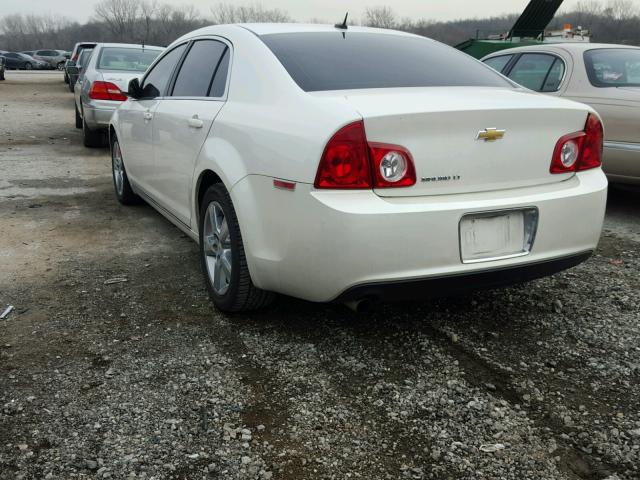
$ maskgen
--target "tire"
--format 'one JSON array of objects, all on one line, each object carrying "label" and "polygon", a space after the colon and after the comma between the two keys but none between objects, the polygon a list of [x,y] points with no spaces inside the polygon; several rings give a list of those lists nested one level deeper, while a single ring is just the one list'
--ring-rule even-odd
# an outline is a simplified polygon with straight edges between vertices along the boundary
[{"label": "tire", "polygon": [[83,145],[89,148],[98,148],[104,146],[104,136],[102,131],[91,130],[87,125],[83,115],[82,121]]},{"label": "tire", "polygon": [[69,83],[69,79],[68,75],[65,69],[64,78],[64,83],[67,84]]},{"label": "tire", "polygon": [[123,205],[133,205],[141,203],[140,197],[135,194],[132,189],[125,169],[124,162],[117,137],[114,135],[111,141],[112,175],[116,197],[119,202]]},{"label": "tire", "polygon": [[77,107],[78,106],[74,104],[75,108],[75,127],[79,129],[83,128],[83,121],[81,116]]},{"label": "tire", "polygon": [[60,62],[56,65],[56,69],[60,71],[64,70],[64,68],[65,62]]},{"label": "tire", "polygon": [[69,78],[68,86],[71,93],[74,93],[74,82],[73,84],[71,78]]},{"label": "tire", "polygon": [[4,71],[0,71],[0,81],[4,81],[5,80],[5,76]]},{"label": "tire", "polygon": [[26,62],[24,65],[25,70],[32,70],[33,67],[31,63],[30,62]]},{"label": "tire", "polygon": [[[237,218],[230,195],[222,184],[214,184],[208,188],[204,195],[200,208],[199,231],[201,267],[208,293],[214,304],[219,310],[230,313],[256,310],[265,307],[274,301],[275,295],[254,286],[248,268],[241,234]],[[205,237],[212,239],[205,242]]]}]

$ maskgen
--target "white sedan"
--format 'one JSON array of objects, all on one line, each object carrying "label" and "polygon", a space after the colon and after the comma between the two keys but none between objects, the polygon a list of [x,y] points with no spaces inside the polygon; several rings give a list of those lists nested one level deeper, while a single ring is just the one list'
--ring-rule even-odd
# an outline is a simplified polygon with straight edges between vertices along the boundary
[{"label": "white sedan", "polygon": [[239,311],[263,307],[278,293],[318,302],[339,301],[356,305],[373,300],[416,298],[476,288],[491,288],[530,280],[574,266],[588,258],[598,244],[605,210],[607,181],[600,167],[604,131],[597,113],[586,105],[530,93],[463,53],[426,38],[394,31],[340,26],[255,24],[210,26],[180,37],[153,63],[143,78],[129,84],[129,97],[112,116],[110,132],[114,185],[118,201],[129,205],[141,197],[199,243],[202,267],[208,290],[216,306],[223,311]]}]

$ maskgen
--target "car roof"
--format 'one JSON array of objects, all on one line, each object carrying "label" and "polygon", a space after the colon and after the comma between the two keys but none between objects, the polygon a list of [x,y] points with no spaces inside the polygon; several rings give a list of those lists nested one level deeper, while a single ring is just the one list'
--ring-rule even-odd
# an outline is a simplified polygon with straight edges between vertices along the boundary
[{"label": "car roof", "polygon": [[99,43],[94,47],[98,48],[98,47],[102,48],[109,47],[132,48],[143,48],[153,50],[164,50],[164,47],[150,45],[134,44],[116,43]]},{"label": "car roof", "polygon": [[[348,30],[338,29],[333,25],[325,24],[281,23],[238,23],[231,26],[242,28],[250,31],[259,36],[262,35],[282,33],[327,32],[356,32],[377,33],[391,35],[397,35],[418,37],[417,35],[405,32],[395,30],[353,26],[348,26]],[[183,37],[190,37],[197,32],[197,35],[214,35],[218,34],[222,27],[229,27],[230,25],[214,25],[201,28]]]},{"label": "car roof", "polygon": [[536,45],[517,47],[501,50],[487,55],[482,58],[489,58],[513,53],[528,52],[562,50],[567,52],[580,53],[588,50],[617,48],[626,49],[637,49],[640,47],[629,45],[599,43],[568,42],[564,43],[543,43]]}]

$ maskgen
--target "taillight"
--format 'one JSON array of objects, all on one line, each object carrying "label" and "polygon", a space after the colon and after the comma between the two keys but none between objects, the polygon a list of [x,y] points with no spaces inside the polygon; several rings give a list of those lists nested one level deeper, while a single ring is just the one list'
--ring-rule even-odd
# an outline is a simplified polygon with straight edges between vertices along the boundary
[{"label": "taillight", "polygon": [[95,81],[92,85],[89,94],[89,98],[97,100],[125,101],[127,98],[122,92],[117,85],[110,82],[99,81]]},{"label": "taillight", "polygon": [[566,135],[560,138],[555,147],[550,168],[550,173],[554,174],[567,173],[586,170],[599,167],[601,163],[603,144],[603,128],[601,123],[596,115],[589,114],[586,122],[584,131]]},{"label": "taillight", "polygon": [[406,187],[415,184],[416,178],[415,169],[411,155],[404,147],[367,141],[363,121],[358,121],[345,126],[336,133],[328,142],[321,159],[315,181],[314,186],[320,189],[360,189]]},{"label": "taillight", "polygon": [[357,189],[372,188],[371,175],[366,138],[362,120],[345,126],[334,135],[326,145],[318,170],[314,184],[316,188],[345,189]]},{"label": "taillight", "polygon": [[600,167],[602,163],[602,157],[604,138],[604,133],[602,123],[596,115],[590,114],[589,113],[585,127],[585,135],[582,153],[577,170],[585,170]]},{"label": "taillight", "polygon": [[405,187],[414,185],[416,181],[415,167],[410,153],[403,147],[397,145],[393,145],[371,142],[369,146],[370,157],[372,162],[372,167],[374,174],[374,188],[381,188]]}]

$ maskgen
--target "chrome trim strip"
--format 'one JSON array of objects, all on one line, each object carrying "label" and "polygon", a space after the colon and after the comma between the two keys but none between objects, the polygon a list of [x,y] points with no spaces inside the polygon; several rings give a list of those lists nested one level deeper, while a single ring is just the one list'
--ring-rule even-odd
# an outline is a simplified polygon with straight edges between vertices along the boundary
[{"label": "chrome trim strip", "polygon": [[604,141],[604,147],[609,149],[627,151],[636,152],[640,152],[640,143],[632,143],[620,142]]}]

